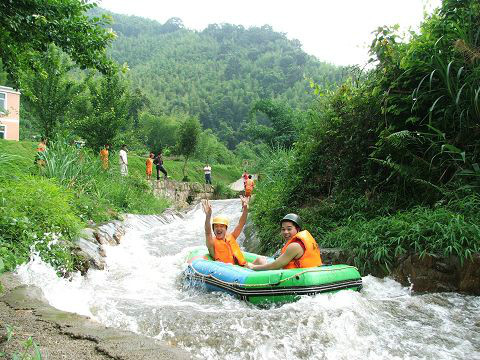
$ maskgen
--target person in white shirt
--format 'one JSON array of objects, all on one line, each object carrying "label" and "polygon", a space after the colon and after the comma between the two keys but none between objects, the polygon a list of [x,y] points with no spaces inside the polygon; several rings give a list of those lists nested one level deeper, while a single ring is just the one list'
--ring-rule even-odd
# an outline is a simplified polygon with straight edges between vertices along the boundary
[{"label": "person in white shirt", "polygon": [[205,174],[205,178],[206,184],[212,184],[211,179],[211,168],[208,163],[207,163],[205,167],[203,169]]},{"label": "person in white shirt", "polygon": [[128,174],[128,169],[127,146],[124,144],[123,144],[120,151],[119,152],[119,157],[120,171],[122,176],[127,176]]}]

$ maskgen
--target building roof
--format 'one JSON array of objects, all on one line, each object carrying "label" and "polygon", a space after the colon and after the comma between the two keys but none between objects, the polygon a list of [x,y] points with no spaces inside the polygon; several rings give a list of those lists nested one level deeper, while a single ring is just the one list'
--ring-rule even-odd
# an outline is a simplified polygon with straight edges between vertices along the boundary
[{"label": "building roof", "polygon": [[5,86],[1,86],[0,84],[0,92],[5,92],[17,94],[20,94],[18,95],[22,94],[18,91],[17,91],[10,87]]}]

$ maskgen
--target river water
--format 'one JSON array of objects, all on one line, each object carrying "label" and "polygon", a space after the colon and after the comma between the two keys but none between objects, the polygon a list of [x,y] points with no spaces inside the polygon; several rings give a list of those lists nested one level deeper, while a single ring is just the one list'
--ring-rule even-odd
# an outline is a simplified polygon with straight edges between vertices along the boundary
[{"label": "river water", "polygon": [[[182,217],[172,217],[170,224],[162,224],[147,216],[129,216],[126,222],[127,232],[119,247],[107,247],[106,271],[90,270],[85,278],[77,274],[70,281],[58,278],[50,267],[37,258],[18,268],[17,272],[25,284],[33,284],[41,288],[50,304],[59,309],[89,316],[108,326],[117,327],[160,339],[185,349],[199,359],[415,359],[480,359],[480,297],[462,295],[453,293],[437,294],[412,294],[410,289],[388,278],[383,279],[367,276],[363,278],[364,286],[361,292],[344,291],[302,298],[298,302],[269,309],[258,308],[224,294],[207,292],[182,286],[181,275],[184,268],[184,257],[192,247],[204,244],[204,213],[198,206]],[[227,215],[235,226],[241,213],[240,200],[220,200],[212,202],[214,215],[220,213]]]}]

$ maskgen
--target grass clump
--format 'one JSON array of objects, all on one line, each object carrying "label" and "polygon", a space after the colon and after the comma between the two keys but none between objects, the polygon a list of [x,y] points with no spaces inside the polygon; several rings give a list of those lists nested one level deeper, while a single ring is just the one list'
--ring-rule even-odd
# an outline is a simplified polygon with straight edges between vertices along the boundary
[{"label": "grass clump", "polygon": [[70,251],[69,243],[79,231],[83,224],[77,213],[74,203],[74,196],[73,192],[60,186],[52,180],[39,177],[29,176],[20,181],[2,181],[0,188],[0,256],[6,270],[12,270],[19,264],[28,261],[31,250],[38,251],[42,258],[60,271],[65,272],[74,269],[76,261]]},{"label": "grass clump", "polygon": [[[397,257],[406,254],[449,256],[453,255],[458,257],[462,263],[480,250],[480,197],[472,196],[445,206],[433,208],[419,206],[406,211],[402,211],[390,216],[380,216],[369,221],[353,219],[343,226],[324,234],[321,241],[322,245],[328,247],[338,247],[349,249],[355,256],[354,260],[357,267],[366,272],[378,266],[382,267],[388,274]],[[468,212],[458,211],[459,208],[472,207],[476,208],[474,212]]]}]

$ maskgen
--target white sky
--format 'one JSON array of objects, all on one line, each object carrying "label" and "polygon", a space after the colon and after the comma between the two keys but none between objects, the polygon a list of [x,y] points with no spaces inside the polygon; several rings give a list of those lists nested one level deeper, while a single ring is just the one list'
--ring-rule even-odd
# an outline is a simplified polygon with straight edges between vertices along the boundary
[{"label": "white sky", "polygon": [[415,31],[423,18],[424,11],[430,13],[432,8],[439,6],[441,0],[299,0],[293,1],[277,0],[122,0],[97,0],[100,7],[104,8],[116,13],[140,16],[156,20],[162,23],[173,17],[181,18],[185,26],[190,29],[201,30],[213,23],[229,23],[248,27],[268,24],[276,31],[286,33],[288,38],[301,40],[305,52],[316,56],[319,60],[341,65],[357,64],[364,65],[368,60],[368,47],[373,39],[372,33],[378,26],[400,24],[402,31],[412,27]]}]

